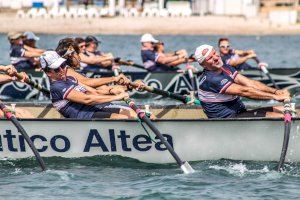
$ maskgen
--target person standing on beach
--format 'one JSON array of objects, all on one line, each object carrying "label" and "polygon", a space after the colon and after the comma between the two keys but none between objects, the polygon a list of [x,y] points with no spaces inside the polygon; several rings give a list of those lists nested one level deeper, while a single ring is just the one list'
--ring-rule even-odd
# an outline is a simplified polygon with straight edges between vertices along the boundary
[{"label": "person standing on beach", "polygon": [[187,53],[182,53],[182,50],[177,52],[178,51],[176,51],[172,53],[164,53],[163,50],[156,48],[155,50],[155,46],[158,45],[159,41],[154,38],[151,34],[147,33],[143,35],[142,36],[140,40],[141,44],[141,55],[144,66],[146,70],[155,72],[164,71],[176,71],[179,69],[177,66],[182,63],[186,62],[187,57]]},{"label": "person standing on beach", "polygon": [[9,33],[8,34],[8,39],[10,43],[11,47],[10,48],[10,55],[11,63],[18,71],[22,71],[30,69],[34,69],[34,65],[31,60],[31,58],[39,57],[42,53],[42,52],[35,51],[29,48],[24,47],[23,41],[22,39],[23,33],[11,32]]},{"label": "person standing on beach", "polygon": [[219,49],[221,58],[222,58],[223,63],[230,65],[234,67],[239,71],[241,70],[258,69],[252,66],[245,62],[256,57],[256,52],[255,54],[254,50],[248,50],[244,51],[242,50],[230,49],[230,43],[228,38],[220,38],[218,42]]},{"label": "person standing on beach", "polygon": [[[79,56],[81,56],[81,60],[83,63],[87,63],[88,65],[83,68],[82,72],[86,73],[87,72],[92,72],[107,71],[111,71],[112,67],[112,66],[114,63],[114,58],[112,53],[104,53],[98,50],[97,50],[100,43],[101,43],[96,37],[92,36],[87,36],[85,39],[85,51]],[[101,59],[101,62],[99,62],[96,64],[88,64],[88,62],[86,62],[86,58],[85,59],[83,55],[93,58],[95,57]]]}]

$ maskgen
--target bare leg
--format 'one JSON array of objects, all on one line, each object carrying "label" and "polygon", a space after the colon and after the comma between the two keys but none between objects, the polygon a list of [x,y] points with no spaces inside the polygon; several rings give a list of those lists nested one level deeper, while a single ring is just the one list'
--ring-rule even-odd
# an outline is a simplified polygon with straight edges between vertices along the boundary
[{"label": "bare leg", "polygon": [[275,118],[281,118],[285,116],[281,113],[275,112],[267,112],[266,115],[266,117]]},{"label": "bare leg", "polygon": [[119,114],[126,115],[129,119],[133,119],[137,118],[137,115],[134,110],[130,109],[124,109],[122,108],[119,113]]},{"label": "bare leg", "polygon": [[128,116],[121,114],[112,113],[110,117],[110,119],[128,119]]}]

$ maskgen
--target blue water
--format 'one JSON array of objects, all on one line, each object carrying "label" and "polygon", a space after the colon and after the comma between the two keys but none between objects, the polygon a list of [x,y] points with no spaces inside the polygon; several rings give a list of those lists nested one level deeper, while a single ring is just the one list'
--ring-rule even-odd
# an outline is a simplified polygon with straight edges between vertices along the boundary
[{"label": "blue water", "polygon": [[274,170],[276,166],[276,162],[247,162],[227,160],[192,162],[191,164],[197,172],[187,175],[182,174],[175,164],[166,164],[162,165],[142,163],[133,159],[118,157],[105,156],[100,157],[69,159],[54,158],[46,159],[46,163],[49,169],[45,172],[41,172],[37,166],[34,159],[10,160],[4,160],[0,161],[0,176],[1,180],[0,185],[1,190],[0,195],[0,199],[103,199],[300,199],[300,164],[287,164],[285,172],[279,173]]},{"label": "blue water", "polygon": [[[231,47],[237,49],[254,49],[257,53],[259,59],[268,62],[270,68],[287,68],[300,67],[300,62],[298,49],[300,42],[300,36],[278,36],[230,36],[231,42]],[[116,57],[120,57],[124,59],[130,59],[138,63],[141,63],[140,50],[139,35],[96,35],[102,41],[100,49],[105,52],[112,52]],[[172,35],[158,35],[157,38],[165,42],[166,51],[172,51],[180,49],[186,49],[190,54],[194,52],[197,46],[206,43],[217,47],[217,42],[219,38],[224,36],[217,36],[203,35],[199,36],[179,35],[176,36]],[[47,35],[43,34],[39,35],[40,39],[37,46],[44,49],[55,49],[59,40],[67,36],[75,37],[79,35]],[[1,64],[9,64],[9,44],[6,35],[0,33],[0,50],[1,54],[0,61]],[[83,34],[78,36],[84,36]],[[135,68],[130,70],[136,70]]]}]

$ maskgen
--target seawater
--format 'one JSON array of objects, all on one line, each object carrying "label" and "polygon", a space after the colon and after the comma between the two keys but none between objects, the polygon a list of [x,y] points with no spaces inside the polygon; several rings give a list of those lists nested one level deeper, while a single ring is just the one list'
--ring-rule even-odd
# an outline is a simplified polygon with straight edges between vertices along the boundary
[{"label": "seawater", "polygon": [[[298,35],[290,36],[284,35],[262,36],[255,35],[247,36],[231,35],[233,36],[227,36],[231,41],[231,48],[244,50],[247,49],[254,49],[257,53],[259,59],[268,63],[270,68],[289,68],[300,67],[300,62],[298,49],[300,42],[300,38]],[[125,60],[130,59],[141,65],[140,46],[140,35],[96,35],[97,37],[101,41],[100,48],[103,52],[112,52],[116,57],[120,57]],[[165,44],[166,51],[172,51],[180,49],[186,49],[190,54],[194,53],[197,46],[206,43],[217,47],[217,42],[220,37],[225,37],[222,35],[198,35],[194,36],[186,35],[157,35],[156,38],[163,41]],[[67,37],[71,37],[80,36],[84,37],[87,35],[57,35],[37,34],[40,38],[37,44],[38,48],[49,49],[55,49],[60,39]],[[9,43],[5,34],[0,34],[0,50],[1,54],[0,61],[1,64],[9,64]],[[126,67],[127,70],[138,70],[134,68]],[[255,64],[253,61],[249,63]]]},{"label": "seawater", "polygon": [[143,163],[136,160],[117,156],[95,156],[97,157],[68,159],[58,158],[49,158],[45,160],[48,167],[47,171],[41,172],[33,158],[17,160],[4,160],[0,161],[0,176],[1,180],[0,185],[1,190],[0,195],[0,199],[30,199],[34,200],[45,199],[300,199],[300,165],[292,163],[286,164],[286,171],[279,173],[275,170],[276,162],[259,162],[224,160],[193,162],[190,163],[196,171],[195,173],[186,175],[181,172],[177,165],[173,164],[153,164]]}]

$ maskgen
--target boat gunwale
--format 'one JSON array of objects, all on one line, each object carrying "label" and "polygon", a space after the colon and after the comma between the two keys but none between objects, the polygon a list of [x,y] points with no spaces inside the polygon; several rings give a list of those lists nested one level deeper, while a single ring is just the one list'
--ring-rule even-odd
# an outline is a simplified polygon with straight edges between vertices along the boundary
[{"label": "boat gunwale", "polygon": [[[172,122],[172,121],[176,122],[180,121],[189,122],[197,122],[195,121],[203,122],[232,121],[282,121],[283,123],[283,118],[270,118],[262,117],[259,117],[255,118],[220,118],[200,119],[156,119],[151,121],[156,122]],[[84,119],[64,118],[49,118],[45,119],[41,118],[33,118],[35,119],[29,118],[17,119],[20,121],[61,121],[65,122],[72,121],[80,121],[84,122],[88,121],[93,122],[101,121],[108,122],[106,121],[115,122],[138,122],[138,120],[136,119],[88,119]],[[300,120],[300,117],[294,117],[293,119],[292,117],[292,122]],[[0,121],[9,121],[9,120],[2,118],[1,117]]]}]

